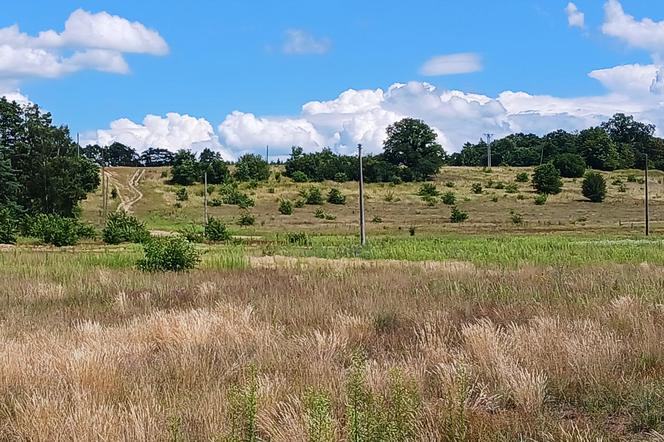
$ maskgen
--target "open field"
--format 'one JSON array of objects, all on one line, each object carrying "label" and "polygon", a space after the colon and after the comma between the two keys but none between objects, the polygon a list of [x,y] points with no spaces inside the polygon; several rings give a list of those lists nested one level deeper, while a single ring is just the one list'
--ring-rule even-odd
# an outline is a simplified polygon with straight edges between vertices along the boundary
[{"label": "open field", "polygon": [[[71,440],[192,441],[625,441],[664,440],[664,244],[661,238],[664,191],[661,175],[651,177],[653,235],[646,239],[642,233],[642,187],[634,170],[608,173],[609,196],[603,204],[583,202],[579,182],[565,180],[565,191],[537,207],[528,183],[519,183],[517,193],[487,187],[489,181],[511,183],[519,169],[495,168],[490,174],[478,169],[444,168],[435,182],[440,192],[454,191],[458,206],[471,216],[467,223],[451,224],[448,205],[429,206],[417,195],[419,184],[368,185],[369,245],[362,249],[357,246],[357,192],[353,183],[294,184],[287,179],[241,188],[255,199],[256,226],[242,227],[234,224],[241,210],[235,206],[210,207],[210,213],[227,222],[236,238],[224,245],[197,244],[202,259],[196,270],[176,274],[139,272],[135,267],[143,252],[140,245],[105,246],[95,240],[60,249],[21,241],[0,251],[0,440],[51,441]],[[167,184],[162,169],[111,168],[108,173],[119,194],[109,208],[127,207],[151,229],[165,235],[202,221],[202,185],[189,187],[189,200],[176,207],[174,187]],[[279,198],[297,199],[298,190],[312,186],[340,187],[348,198],[346,205],[323,205],[336,220],[315,219],[315,205],[296,209],[292,217],[278,214]],[[99,224],[100,193],[84,203],[83,218]],[[289,241],[288,232],[307,232],[306,241]],[[473,182],[484,186],[482,195],[471,192]],[[627,191],[618,193],[615,179],[621,179]],[[638,182],[626,182],[633,173]]]},{"label": "open field", "polygon": [[[0,440],[56,441],[61,440],[257,440],[282,441],[329,440],[516,441],[662,440],[657,431],[664,432],[664,275],[659,240],[639,244],[622,239],[608,251],[568,265],[559,263],[553,241],[524,237],[507,243],[512,250],[531,244],[518,266],[510,266],[491,245],[481,260],[478,242],[457,237],[456,241],[468,251],[468,258],[432,262],[261,257],[261,245],[208,246],[200,269],[183,274],[148,274],[132,269],[140,248],[85,245],[70,249],[19,247],[0,253],[0,343]],[[578,239],[565,251],[584,254],[588,240]],[[283,246],[278,252],[305,255],[306,248]],[[436,258],[449,257],[441,246]]]},{"label": "open field", "polygon": [[[643,171],[619,171],[607,173],[608,196],[605,202],[598,204],[589,203],[580,195],[581,180],[564,179],[563,193],[549,197],[546,205],[534,205],[534,193],[530,183],[515,183],[515,175],[520,172],[532,173],[531,168],[494,168],[489,174],[478,168],[444,167],[434,181],[441,193],[450,191],[455,193],[458,207],[469,214],[469,220],[461,224],[449,223],[450,208],[440,201],[431,208],[417,194],[420,184],[368,184],[366,190],[368,231],[370,235],[407,233],[411,226],[418,232],[426,233],[529,232],[590,232],[637,233],[643,230],[643,184],[626,181],[629,174],[641,180]],[[347,235],[357,233],[357,183],[294,183],[284,176],[277,183],[274,172],[269,181],[252,188],[247,182],[240,187],[255,199],[257,205],[250,210],[256,217],[256,226],[238,229],[238,234],[248,235],[290,231],[301,231]],[[167,168],[147,168],[144,176],[137,185],[144,196],[133,204],[132,211],[153,230],[176,230],[190,223],[203,223],[203,208],[202,185],[189,186],[189,200],[181,203],[181,208],[176,207],[175,186],[167,185]],[[347,197],[346,205],[325,204],[323,208],[327,213],[336,216],[336,220],[321,220],[314,217],[316,206],[306,206],[296,210],[292,216],[281,215],[278,211],[278,200],[282,198],[298,200],[298,190],[318,185],[325,193],[332,187],[339,187]],[[654,171],[650,178],[652,227],[656,233],[664,228],[664,174]],[[120,194],[130,198],[134,193],[128,186],[137,168],[109,168]],[[83,217],[91,222],[100,223],[100,192],[83,203]],[[241,210],[236,206],[209,207],[210,213],[233,225],[237,220]],[[518,193],[509,193],[504,189],[488,188],[490,182],[505,184],[514,183],[518,185]],[[475,183],[481,183],[484,189],[482,194],[474,194],[470,187]],[[625,193],[619,192],[618,185],[611,184],[619,178],[625,186]],[[513,213],[521,215],[522,223],[514,224],[512,218]],[[117,207],[119,201],[112,202],[111,207]],[[452,183],[455,187],[447,187],[446,183]],[[211,199],[219,194],[212,192]]]}]

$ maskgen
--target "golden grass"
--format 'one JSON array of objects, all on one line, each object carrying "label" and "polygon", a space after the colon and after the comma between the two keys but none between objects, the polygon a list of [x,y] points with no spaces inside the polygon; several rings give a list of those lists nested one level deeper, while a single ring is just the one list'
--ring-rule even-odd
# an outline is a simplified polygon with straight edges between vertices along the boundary
[{"label": "golden grass", "polygon": [[[0,302],[0,440],[60,441],[65,440],[223,440],[239,427],[269,441],[306,441],[314,430],[335,440],[349,440],[349,384],[358,366],[363,380],[358,389],[370,399],[362,409],[406,438],[381,440],[639,440],[633,421],[662,412],[663,407],[638,405],[647,385],[662,388],[664,373],[664,273],[655,266],[608,265],[578,268],[525,267],[499,270],[467,264],[426,265],[341,262],[335,267],[315,261],[306,266],[264,264],[254,269],[228,271],[202,270],[180,275],[144,274],[125,269],[88,269],[73,276],[47,264],[41,251],[33,254],[34,265],[45,264],[37,281],[28,273],[3,280]],[[325,422],[325,398],[329,398],[329,426]],[[662,426],[646,429],[654,439]],[[255,421],[249,418],[255,400]]]}]

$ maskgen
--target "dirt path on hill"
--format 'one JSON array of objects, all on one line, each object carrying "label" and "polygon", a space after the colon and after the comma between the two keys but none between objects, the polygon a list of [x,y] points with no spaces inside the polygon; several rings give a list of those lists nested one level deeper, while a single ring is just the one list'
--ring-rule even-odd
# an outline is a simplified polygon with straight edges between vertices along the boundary
[{"label": "dirt path on hill", "polygon": [[[124,211],[129,213],[132,209],[132,206],[142,199],[144,195],[143,194],[138,187],[142,178],[145,176],[145,169],[137,169],[130,177],[125,186],[112,174],[108,172],[105,173],[106,177],[112,185],[116,188],[120,202],[116,210],[117,212]],[[125,195],[123,189],[128,189],[132,196]]]}]

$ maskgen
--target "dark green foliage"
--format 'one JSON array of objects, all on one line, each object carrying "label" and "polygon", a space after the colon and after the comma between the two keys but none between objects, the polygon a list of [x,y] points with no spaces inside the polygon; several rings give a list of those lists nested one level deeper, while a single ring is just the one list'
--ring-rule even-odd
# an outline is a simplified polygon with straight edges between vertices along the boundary
[{"label": "dark green foliage", "polygon": [[140,161],[143,166],[150,167],[154,167],[171,166],[173,163],[175,155],[171,152],[166,149],[160,148],[149,148],[143,152],[140,157]]},{"label": "dark green foliage", "polygon": [[592,202],[602,202],[606,196],[606,182],[603,176],[599,172],[590,171],[585,176],[582,185],[582,194]]},{"label": "dark green foliage", "polygon": [[447,192],[442,195],[442,202],[446,205],[454,205],[456,202],[456,197],[454,193],[450,191],[451,192]]},{"label": "dark green foliage", "polygon": [[110,214],[107,219],[105,227],[102,232],[102,237],[105,243],[110,244],[119,244],[124,242],[139,243],[144,243],[150,239],[150,233],[147,229],[144,224],[139,221],[136,217],[129,215],[123,211]]},{"label": "dark green foliage", "polygon": [[291,177],[293,181],[297,183],[301,183],[308,182],[309,180],[308,176],[303,172],[298,170],[298,171],[293,172],[292,176]]},{"label": "dark green foliage", "polygon": [[302,232],[288,232],[286,235],[286,242],[287,244],[303,246],[307,246],[311,245],[311,241],[309,237],[306,233]]},{"label": "dark green foliage", "polygon": [[255,216],[250,212],[246,210],[244,210],[241,214],[238,223],[241,226],[251,226],[255,224]]},{"label": "dark green foliage", "polygon": [[560,175],[565,178],[579,178],[584,175],[586,168],[586,164],[584,158],[578,154],[564,153],[553,158],[552,164],[560,171]]},{"label": "dark green foliage", "polygon": [[220,184],[228,182],[230,178],[230,173],[227,164],[220,158],[215,158],[206,163],[201,161],[200,166],[202,175],[199,180],[200,182],[204,182],[204,173],[207,172],[207,180],[208,184]]},{"label": "dark green foliage", "polygon": [[199,166],[194,154],[189,151],[184,150],[180,150],[174,155],[173,164],[171,172],[172,176],[172,183],[187,186],[196,182],[200,177]]},{"label": "dark green foliage", "polygon": [[517,187],[516,183],[509,183],[504,186],[504,188],[506,193],[511,194],[518,193],[518,185]]},{"label": "dark green foliage", "polygon": [[532,179],[532,186],[539,194],[557,194],[561,192],[562,188],[562,181],[560,177],[560,173],[556,167],[552,163],[548,163],[541,166],[536,167]]},{"label": "dark green foliage", "polygon": [[110,193],[111,199],[113,199],[114,200],[118,198],[118,193],[117,188],[113,187],[112,191],[111,189],[111,195]]},{"label": "dark green foliage", "polygon": [[15,213],[7,207],[0,207],[0,244],[14,244],[17,238],[18,228],[19,227],[17,218]]},{"label": "dark green foliage", "polygon": [[337,172],[334,176],[334,181],[338,182],[339,183],[343,183],[347,181],[348,181],[348,176],[343,172]]},{"label": "dark green foliage", "polygon": [[384,143],[384,159],[391,164],[399,169],[398,175],[405,181],[422,181],[436,174],[445,161],[446,155],[442,147],[436,142],[437,134],[423,121],[410,118],[406,118],[391,125],[387,129],[387,137]]},{"label": "dark green foliage", "polygon": [[284,199],[279,202],[279,212],[283,215],[292,215],[293,213],[293,204],[290,200],[286,199]]},{"label": "dark green foliage", "polygon": [[315,186],[307,189],[301,189],[299,193],[304,200],[305,204],[310,205],[320,205],[324,204],[324,200],[321,189]]},{"label": "dark green foliage", "polygon": [[453,206],[451,211],[450,220],[453,223],[460,223],[465,221],[469,218],[467,213],[460,210],[457,206]]},{"label": "dark green foliage", "polygon": [[535,196],[534,201],[535,205],[544,205],[546,202],[548,198],[547,194],[539,194]]},{"label": "dark green foliage", "polygon": [[260,181],[264,181],[268,179],[270,174],[268,163],[259,155],[253,154],[246,154],[238,159],[234,176],[238,181],[248,181],[253,180]]},{"label": "dark green foliage", "polygon": [[516,175],[515,181],[520,183],[524,183],[528,182],[530,178],[528,173],[524,172],[521,172]]},{"label": "dark green foliage", "polygon": [[89,145],[81,149],[82,154],[90,160],[101,165],[114,167],[119,166],[125,166],[130,167],[140,165],[139,157],[135,149],[118,142],[115,142],[105,148],[98,145]]},{"label": "dark green foliage", "polygon": [[43,243],[53,245],[58,247],[75,245],[81,236],[81,233],[88,235],[89,231],[87,227],[82,227],[78,220],[74,218],[63,217],[59,215],[51,214],[40,214],[33,217],[27,218],[24,222],[24,233],[28,236],[40,239]]},{"label": "dark green foliage", "polygon": [[317,208],[314,214],[315,218],[327,220],[335,220],[336,216],[327,212],[322,208]]},{"label": "dark green foliage", "polygon": [[223,201],[221,199],[217,198],[212,198],[208,203],[209,206],[214,207],[218,207],[222,205],[223,203]]},{"label": "dark green foliage", "polygon": [[219,187],[220,200],[221,200],[223,204],[232,205],[236,205],[244,209],[254,206],[255,202],[249,195],[240,191],[236,183],[228,183]]},{"label": "dark green foliage", "polygon": [[181,187],[176,190],[175,195],[176,193],[176,201],[186,201],[189,199],[187,187]]},{"label": "dark green foliage", "polygon": [[205,238],[205,231],[203,227],[192,223],[183,227],[178,230],[178,234],[185,238],[188,241],[194,243],[202,243]]},{"label": "dark green foliage", "polygon": [[418,190],[418,195],[422,197],[436,197],[440,194],[436,187],[436,185],[432,183],[423,183],[420,187],[419,192]]},{"label": "dark green foliage", "polygon": [[168,271],[179,272],[195,268],[200,260],[200,255],[193,244],[180,235],[163,238],[152,238],[143,245],[144,253],[144,257],[137,263],[140,270],[151,272],[164,272]]},{"label": "dark green foliage", "polygon": [[346,196],[342,194],[340,190],[336,188],[331,188],[328,193],[327,198],[327,202],[332,204],[339,205],[344,205],[346,202]]},{"label": "dark green foliage", "polygon": [[210,241],[216,242],[227,241],[231,239],[231,235],[226,226],[222,221],[214,217],[210,217],[204,231],[205,237]]},{"label": "dark green foliage", "polygon": [[473,183],[471,187],[471,191],[475,194],[481,194],[483,191],[482,185],[479,183]]}]

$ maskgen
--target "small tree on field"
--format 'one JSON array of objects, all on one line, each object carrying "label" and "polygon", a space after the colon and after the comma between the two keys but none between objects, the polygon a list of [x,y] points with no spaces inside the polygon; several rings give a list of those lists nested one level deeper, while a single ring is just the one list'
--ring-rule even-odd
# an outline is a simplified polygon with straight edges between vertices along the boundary
[{"label": "small tree on field", "polygon": [[205,227],[205,237],[210,241],[217,242],[226,241],[232,238],[225,224],[219,219],[214,217],[210,217],[206,226]]},{"label": "small tree on field", "polygon": [[560,177],[560,173],[556,167],[551,162],[543,165],[536,167],[532,178],[532,186],[539,194],[557,194],[561,192],[562,188],[562,181]]},{"label": "small tree on field", "polygon": [[327,201],[332,204],[340,205],[344,205],[346,202],[346,196],[342,194],[340,190],[336,188],[332,188],[329,192],[327,197]]},{"label": "small tree on field", "polygon": [[606,182],[604,178],[600,173],[591,171],[585,175],[582,185],[582,195],[593,202],[602,202],[606,196]]},{"label": "small tree on field", "polygon": [[239,158],[236,165],[235,178],[241,181],[249,181],[253,180],[258,181],[264,181],[268,179],[270,174],[269,165],[260,155],[254,154],[246,154]]}]

